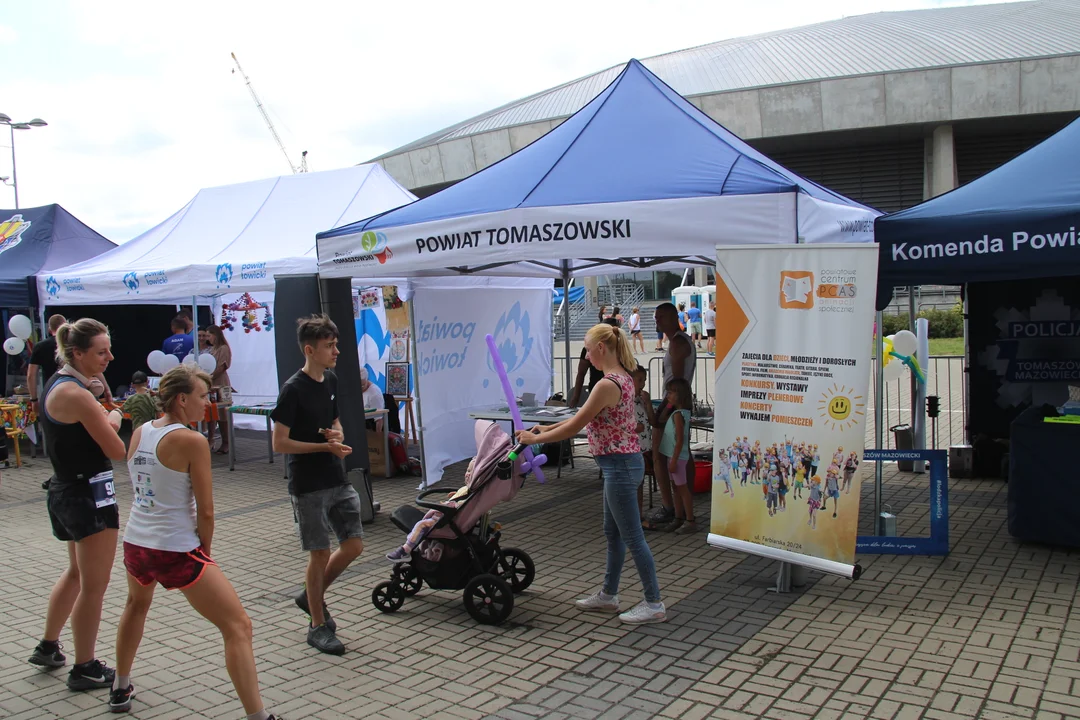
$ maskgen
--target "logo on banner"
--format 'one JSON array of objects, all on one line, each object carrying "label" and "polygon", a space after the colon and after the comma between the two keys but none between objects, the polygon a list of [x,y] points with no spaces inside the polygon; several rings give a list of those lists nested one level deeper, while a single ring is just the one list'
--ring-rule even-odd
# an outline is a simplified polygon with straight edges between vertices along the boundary
[{"label": "logo on banner", "polygon": [[365,231],[360,237],[360,253],[346,252],[336,253],[332,263],[337,264],[364,264],[376,261],[380,264],[384,264],[393,257],[393,253],[388,246],[388,238],[384,233],[375,231]]},{"label": "logo on banner", "polygon": [[388,240],[385,234],[381,232],[367,231],[361,235],[361,246],[365,252],[373,256],[382,264],[392,257],[392,252],[387,248]]},{"label": "logo on banner", "polygon": [[808,310],[814,307],[814,277],[811,271],[802,271],[782,270],[780,274],[780,309],[795,309]]},{"label": "logo on banner", "polygon": [[233,269],[231,263],[221,263],[216,267],[215,276],[217,281],[218,287],[224,286],[227,288],[231,286],[231,281],[233,277]]},{"label": "logo on banner", "polygon": [[[530,355],[533,344],[533,339],[530,334],[530,322],[529,313],[521,309],[520,302],[515,302],[513,306],[501,316],[492,334],[506,370],[508,377],[522,368]],[[524,386],[524,378],[519,376],[513,382],[519,387]],[[487,365],[490,370],[495,370],[491,356],[487,355]],[[483,387],[488,387],[490,380],[486,377],[483,381]]]},{"label": "logo on banner", "polygon": [[54,298],[58,297],[60,290],[60,285],[54,276],[49,276],[46,281],[46,290],[50,298]]},{"label": "logo on banner", "polygon": [[1042,291],[1029,308],[1000,307],[995,311],[999,339],[975,351],[980,365],[997,376],[997,406],[1008,409],[1029,404],[1058,406],[1069,398],[1069,386],[1080,384],[1080,313],[1075,310],[1053,288]]},{"label": "logo on banner", "polygon": [[122,281],[124,285],[128,290],[129,295],[132,292],[138,293],[140,282],[137,273],[133,271],[124,274]]},{"label": "logo on banner", "polygon": [[31,221],[24,221],[22,214],[16,214],[0,224],[0,254],[18,245],[24,232],[31,227]]}]

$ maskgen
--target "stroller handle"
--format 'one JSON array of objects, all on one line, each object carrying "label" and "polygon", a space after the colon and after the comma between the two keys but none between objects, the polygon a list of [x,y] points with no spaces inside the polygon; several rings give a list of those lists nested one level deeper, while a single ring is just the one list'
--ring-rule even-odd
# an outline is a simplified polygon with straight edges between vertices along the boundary
[{"label": "stroller handle", "polygon": [[[448,520],[453,518],[460,508],[450,506],[440,502],[431,502],[423,500],[428,496],[436,494],[442,495],[445,499],[448,488],[431,488],[420,493],[417,497],[415,503],[421,507],[431,510],[436,510],[442,513]],[[456,499],[460,503],[471,497],[471,492]]]}]

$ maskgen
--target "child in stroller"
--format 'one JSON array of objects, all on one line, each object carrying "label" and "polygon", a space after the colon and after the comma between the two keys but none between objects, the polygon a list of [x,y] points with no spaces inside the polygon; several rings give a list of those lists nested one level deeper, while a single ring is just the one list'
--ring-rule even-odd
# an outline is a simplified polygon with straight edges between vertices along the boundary
[{"label": "child in stroller", "polygon": [[[524,483],[521,458],[512,459],[513,441],[496,423],[477,421],[475,428],[477,452],[466,473],[466,484],[445,501],[434,503],[425,498],[448,492],[444,487],[422,491],[415,502],[426,511],[405,504],[391,513],[391,521],[410,537],[402,547],[387,556],[396,561],[391,580],[376,585],[372,594],[373,605],[383,612],[395,612],[403,605],[405,597],[416,595],[426,582],[433,589],[464,589],[464,604],[470,615],[480,623],[493,625],[503,623],[512,612],[514,595],[524,591],[534,579],[535,567],[529,555],[520,549],[499,547],[500,526],[489,521],[488,512],[497,505],[513,499]],[[542,464],[546,458],[539,456],[533,459],[533,465]]]}]

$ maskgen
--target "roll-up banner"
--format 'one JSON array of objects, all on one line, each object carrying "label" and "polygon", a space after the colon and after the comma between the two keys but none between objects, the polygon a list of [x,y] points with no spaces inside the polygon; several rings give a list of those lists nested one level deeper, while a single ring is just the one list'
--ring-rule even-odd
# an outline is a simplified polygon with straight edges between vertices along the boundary
[{"label": "roll-up banner", "polygon": [[876,245],[803,244],[780,246],[718,246],[716,280],[716,340],[714,452],[710,544],[790,562],[851,578],[860,572],[854,564],[860,492],[857,468],[861,461],[868,406],[878,253]]}]

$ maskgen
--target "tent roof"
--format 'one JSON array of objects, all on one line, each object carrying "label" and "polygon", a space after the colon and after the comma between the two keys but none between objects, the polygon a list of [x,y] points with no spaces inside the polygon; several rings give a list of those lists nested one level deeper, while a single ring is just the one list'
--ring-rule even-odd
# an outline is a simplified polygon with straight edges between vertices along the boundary
[{"label": "tent roof", "polygon": [[33,276],[93,257],[116,247],[113,243],[80,221],[58,204],[12,210],[0,210],[0,307],[30,307],[36,305],[36,298],[32,296]]},{"label": "tent roof", "polygon": [[957,189],[900,212],[875,219],[875,236],[881,247],[878,298],[879,308],[889,303],[893,287],[924,284],[961,284],[969,282],[1080,275],[1080,241],[1074,233],[1080,222],[1080,120],[1075,120],[1056,134],[989,173]]},{"label": "tent roof", "polygon": [[[492,213],[615,203],[639,203],[764,196],[775,198],[758,206],[768,211],[762,223],[776,229],[775,214],[781,212],[793,219],[797,211],[790,200],[781,208],[776,196],[793,193],[820,203],[852,209],[861,217],[873,211],[790,171],[761,154],[707,116],[634,59],[613,82],[591,102],[553,130],[520,151],[438,193],[372,218],[318,234],[319,241],[356,235],[364,232],[426,224]],[[319,246],[324,263],[334,259],[331,242],[325,254]],[[619,272],[619,267],[602,268],[593,265],[594,273]],[[407,252],[407,245],[395,248],[391,240],[392,256]],[[788,243],[796,240],[794,227],[784,235]],[[712,246],[695,253],[712,257]],[[574,258],[575,247],[561,247]],[[679,240],[670,233],[663,242]],[[552,244],[548,259],[559,250]]]},{"label": "tent roof", "polygon": [[621,74],[594,100],[557,127],[524,149],[436,194],[371,219],[320,233],[319,238],[514,208],[800,191],[822,200],[853,205],[857,203],[801,177],[769,159],[703,113],[635,60],[631,60]]},{"label": "tent roof", "polygon": [[[416,199],[379,165],[366,164],[336,170],[290,175],[200,190],[188,204],[156,227],[98,257],[56,271],[50,301],[73,304],[181,299],[238,290],[273,289],[273,273],[316,273],[314,235],[318,229],[363,218]],[[244,276],[244,268],[256,266],[259,272],[249,272],[250,282]],[[64,278],[81,289],[68,293]],[[134,272],[133,288],[121,279]]]}]

